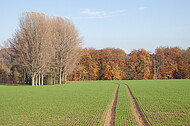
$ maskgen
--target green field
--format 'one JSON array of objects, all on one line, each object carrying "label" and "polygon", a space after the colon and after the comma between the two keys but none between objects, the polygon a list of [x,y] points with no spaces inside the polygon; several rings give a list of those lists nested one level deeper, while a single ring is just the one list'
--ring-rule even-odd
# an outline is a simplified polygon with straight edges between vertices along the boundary
[{"label": "green field", "polygon": [[186,126],[190,124],[190,80],[150,80],[148,81],[144,80],[141,80],[137,81],[126,81],[129,86],[133,94],[138,101],[138,103],[152,125],[184,125]]},{"label": "green field", "polygon": [[130,80],[132,81],[77,81],[69,82],[69,84],[63,85],[35,86],[27,86],[19,85],[9,86],[12,84],[0,84],[0,125],[86,125],[103,125],[106,115],[112,101],[117,85],[115,84],[120,84],[116,106],[115,121],[115,126],[132,125],[139,125],[135,117],[129,95],[124,84],[128,84],[140,107],[149,122],[153,125],[184,125],[186,126],[190,124],[190,80],[142,80],[136,81]]},{"label": "green field", "polygon": [[107,112],[108,107],[112,100],[117,85],[109,82],[110,81],[96,81],[94,82],[73,82],[69,84],[65,85],[45,86],[36,87],[26,86],[6,86],[0,87],[0,125],[98,125],[103,124],[105,112]]},{"label": "green field", "polygon": [[130,98],[126,89],[126,86],[124,84],[120,84],[120,86],[118,94],[116,109],[115,124],[117,126],[135,125],[139,125],[138,124],[135,117],[132,107],[132,105],[130,99]]}]

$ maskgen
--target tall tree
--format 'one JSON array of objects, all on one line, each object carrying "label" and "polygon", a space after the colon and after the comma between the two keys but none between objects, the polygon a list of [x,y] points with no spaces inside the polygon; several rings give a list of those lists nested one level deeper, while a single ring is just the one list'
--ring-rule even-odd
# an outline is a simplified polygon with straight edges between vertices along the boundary
[{"label": "tall tree", "polygon": [[53,19],[53,23],[52,24],[54,29],[52,30],[54,31],[53,34],[54,38],[53,42],[55,49],[55,55],[56,55],[55,59],[57,59],[57,65],[59,68],[59,84],[61,84],[62,82],[62,77],[63,79],[63,83],[65,83],[66,83],[67,75],[72,72],[73,69],[76,62],[79,60],[81,51],[81,47],[82,39],[79,37],[78,32],[74,25],[69,19],[57,17]]},{"label": "tall tree", "polygon": [[34,86],[35,78],[37,79],[37,75],[38,76],[43,72],[46,67],[47,63],[49,62],[51,58],[51,54],[46,52],[48,51],[46,50],[51,51],[51,42],[50,44],[51,38],[51,25],[49,17],[45,15],[42,13],[26,12],[20,17],[19,24],[19,28],[16,32],[13,38],[10,42],[10,44],[12,51],[12,57],[14,58],[15,64],[20,66],[22,69],[26,69],[27,73],[31,78],[32,82],[33,87]]}]

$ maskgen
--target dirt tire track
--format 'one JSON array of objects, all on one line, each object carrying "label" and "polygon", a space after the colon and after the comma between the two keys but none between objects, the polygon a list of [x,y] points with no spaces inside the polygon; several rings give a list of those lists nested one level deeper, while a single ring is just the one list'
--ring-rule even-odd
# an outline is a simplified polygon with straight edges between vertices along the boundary
[{"label": "dirt tire track", "polygon": [[117,87],[112,101],[109,109],[107,113],[106,118],[104,124],[104,126],[115,126],[115,113],[117,101],[118,92],[119,88],[119,84],[117,84]]},{"label": "dirt tire track", "polygon": [[139,106],[138,105],[138,104],[136,100],[132,94],[132,93],[127,84],[125,84],[126,87],[131,100],[133,109],[137,120],[138,120],[138,124],[141,126],[150,126],[144,115],[141,110]]}]

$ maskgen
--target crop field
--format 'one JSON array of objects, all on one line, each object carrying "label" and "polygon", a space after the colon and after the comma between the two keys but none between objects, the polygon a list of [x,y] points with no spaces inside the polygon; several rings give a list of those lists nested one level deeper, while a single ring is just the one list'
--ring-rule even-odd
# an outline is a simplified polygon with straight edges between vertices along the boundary
[{"label": "crop field", "polygon": [[190,124],[190,80],[150,80],[148,81],[141,80],[137,81],[126,81],[132,92],[138,102],[139,105],[145,114],[149,122],[153,125],[184,125],[186,126]]},{"label": "crop field", "polygon": [[124,126],[128,125],[132,126],[133,125],[137,126],[138,124],[135,117],[132,107],[131,101],[127,91],[126,88],[127,87],[123,84],[120,84],[118,95],[116,109],[115,124],[117,126]]},{"label": "crop field", "polygon": [[126,80],[124,81],[77,81],[69,82],[69,84],[63,85],[30,86],[15,84],[12,87],[11,84],[0,84],[0,125],[70,125],[93,125],[97,126],[105,124],[105,120],[107,120],[108,110],[110,110],[112,101],[113,101],[117,86],[116,84],[120,84],[116,100],[116,104],[114,122],[115,126],[122,126],[126,125],[135,126],[139,125],[134,109],[132,106],[131,98],[125,85],[126,84],[128,85],[140,108],[149,124],[154,125],[182,125],[186,126],[190,124],[190,80]]},{"label": "crop field", "polygon": [[114,93],[117,86],[116,84],[110,83],[110,81],[97,81],[91,82],[85,81],[87,82],[70,82],[70,84],[63,85],[47,86],[40,86],[36,87],[26,86],[6,86],[0,87],[0,125],[102,125],[104,121],[105,112],[106,112],[113,98]]}]

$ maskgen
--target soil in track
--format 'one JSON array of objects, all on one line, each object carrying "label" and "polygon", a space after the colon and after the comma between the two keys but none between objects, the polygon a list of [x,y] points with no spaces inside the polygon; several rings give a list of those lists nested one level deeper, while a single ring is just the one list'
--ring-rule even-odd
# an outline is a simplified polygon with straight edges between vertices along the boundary
[{"label": "soil in track", "polygon": [[136,100],[132,94],[131,90],[129,89],[128,85],[126,85],[128,93],[130,97],[132,104],[133,109],[136,117],[140,126],[149,126],[149,124],[146,119],[138,105],[137,101]]},{"label": "soil in track", "polygon": [[112,101],[109,109],[104,123],[104,126],[115,126],[115,112],[116,108],[117,98],[119,88],[119,84],[118,83],[116,90]]}]

